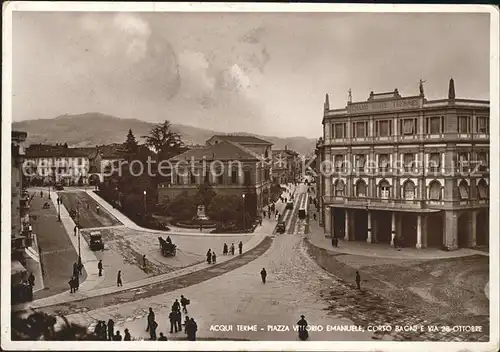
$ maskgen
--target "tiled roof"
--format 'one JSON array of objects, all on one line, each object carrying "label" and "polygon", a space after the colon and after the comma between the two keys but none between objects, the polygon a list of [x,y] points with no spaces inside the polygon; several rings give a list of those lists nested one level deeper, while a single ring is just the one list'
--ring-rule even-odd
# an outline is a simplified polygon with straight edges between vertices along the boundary
[{"label": "tiled roof", "polygon": [[196,149],[192,149],[176,156],[172,157],[170,160],[174,161],[185,160],[206,160],[219,160],[223,161],[238,160],[260,160],[260,156],[244,147],[235,143],[226,140],[214,145],[203,148]]},{"label": "tiled roof", "polygon": [[55,157],[90,157],[95,150],[95,148],[71,148],[65,147],[61,145],[30,145],[26,150],[26,158],[48,157],[46,158]]},{"label": "tiled roof", "polygon": [[237,135],[215,135],[211,138],[217,137],[216,138],[223,140],[229,141],[242,144],[259,144],[272,145],[272,143],[256,137],[255,136]]}]

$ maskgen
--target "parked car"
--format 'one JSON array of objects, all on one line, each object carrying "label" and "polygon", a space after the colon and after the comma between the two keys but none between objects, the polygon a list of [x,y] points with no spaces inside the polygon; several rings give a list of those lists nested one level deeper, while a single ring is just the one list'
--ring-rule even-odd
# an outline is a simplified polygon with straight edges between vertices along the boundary
[{"label": "parked car", "polygon": [[56,183],[54,186],[55,190],[60,191],[60,190],[64,190],[64,186],[60,183]]}]

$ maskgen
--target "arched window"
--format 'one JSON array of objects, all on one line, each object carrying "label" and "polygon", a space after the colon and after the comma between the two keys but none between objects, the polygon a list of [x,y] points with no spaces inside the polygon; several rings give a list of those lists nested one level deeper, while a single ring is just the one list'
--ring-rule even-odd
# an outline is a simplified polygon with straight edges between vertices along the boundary
[{"label": "arched window", "polygon": [[485,180],[483,179],[481,179],[477,185],[477,187],[479,199],[487,199],[488,197],[488,186]]},{"label": "arched window", "polygon": [[343,197],[344,195],[344,191],[345,185],[343,181],[341,180],[337,180],[334,185],[334,192],[335,196],[339,197]]},{"label": "arched window", "polygon": [[415,197],[415,184],[410,180],[409,180],[405,182],[403,186],[403,193],[404,199],[409,200],[413,200]]},{"label": "arched window", "polygon": [[460,199],[465,200],[469,199],[469,187],[466,181],[464,180],[462,180],[459,184],[459,191]]},{"label": "arched window", "polygon": [[432,181],[429,185],[429,199],[432,200],[441,200],[441,185],[440,183],[436,181]]},{"label": "arched window", "polygon": [[367,197],[367,186],[365,181],[363,180],[359,180],[356,184],[356,196],[359,197]]},{"label": "arched window", "polygon": [[382,180],[379,184],[379,194],[381,199],[389,199],[390,197],[390,189],[391,187],[388,181],[384,180]]}]

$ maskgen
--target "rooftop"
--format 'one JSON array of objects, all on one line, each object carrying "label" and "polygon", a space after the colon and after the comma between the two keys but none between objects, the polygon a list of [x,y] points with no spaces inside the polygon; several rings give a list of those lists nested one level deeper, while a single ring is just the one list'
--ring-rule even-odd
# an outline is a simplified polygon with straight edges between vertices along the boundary
[{"label": "rooftop", "polygon": [[238,144],[227,140],[225,140],[220,143],[202,148],[192,149],[171,158],[172,161],[185,160],[218,160],[225,161],[236,160],[257,161],[261,159],[259,155]]},{"label": "rooftop", "polygon": [[254,136],[244,135],[234,135],[228,134],[230,135],[215,135],[209,139],[216,138],[241,144],[257,144],[272,145],[272,143],[270,142]]}]

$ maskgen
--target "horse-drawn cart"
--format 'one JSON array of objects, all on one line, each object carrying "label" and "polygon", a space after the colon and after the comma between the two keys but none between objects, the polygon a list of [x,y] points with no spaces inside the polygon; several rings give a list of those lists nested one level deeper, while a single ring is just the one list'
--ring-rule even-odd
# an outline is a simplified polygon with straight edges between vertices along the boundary
[{"label": "horse-drawn cart", "polygon": [[170,237],[167,238],[167,241],[162,238],[163,237],[158,237],[160,245],[160,249],[163,256],[166,257],[172,257],[176,255],[176,245],[171,242]]}]

